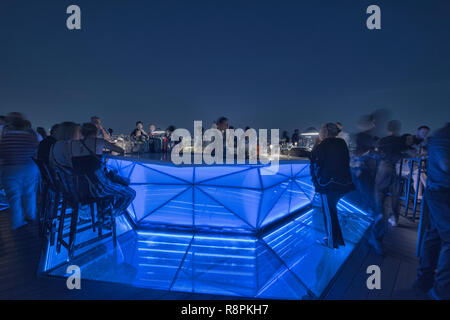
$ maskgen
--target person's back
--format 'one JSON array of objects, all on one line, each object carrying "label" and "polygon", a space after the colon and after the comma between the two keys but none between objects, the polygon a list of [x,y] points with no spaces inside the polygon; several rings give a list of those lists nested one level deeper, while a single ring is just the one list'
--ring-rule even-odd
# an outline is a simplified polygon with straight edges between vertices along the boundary
[{"label": "person's back", "polygon": [[37,158],[42,161],[46,164],[48,165],[49,163],[49,159],[51,147],[55,144],[57,140],[52,136],[49,136],[42,140],[39,144],[37,155]]},{"label": "person's back", "polygon": [[427,187],[431,190],[438,190],[442,189],[446,190],[450,190],[450,123],[447,123],[444,127],[435,132],[435,133],[429,141],[428,146],[428,152]]},{"label": "person's back", "polygon": [[426,217],[423,224],[424,232],[421,243],[420,262],[414,287],[425,292],[429,291],[429,295],[435,299],[450,300],[450,184],[450,123],[447,123],[443,128],[438,130],[430,139],[428,145],[428,175],[423,207],[423,217]]},{"label": "person's back", "polygon": [[402,158],[402,152],[406,150],[406,146],[404,145],[401,137],[393,135],[389,135],[379,140],[377,146],[381,159],[388,162],[392,163],[396,163],[398,161]]},{"label": "person's back", "polygon": [[35,133],[27,128],[27,124],[20,114],[11,114],[8,118],[8,127],[4,128],[0,142],[0,169],[2,183],[4,187],[10,208],[9,213],[12,228],[16,229],[26,224],[25,220],[34,221],[36,217],[36,188],[38,175],[38,171],[31,158],[36,154],[38,143],[37,137]]},{"label": "person's back", "polygon": [[25,129],[19,129],[12,127],[5,127],[0,142],[0,166],[25,165],[32,162],[32,157],[36,155],[38,144],[38,140],[36,135],[33,131]]},{"label": "person's back", "polygon": [[350,161],[348,147],[344,140],[340,138],[326,138],[313,149],[312,154],[312,161],[316,171],[315,176],[316,191],[321,192],[327,192],[331,190],[347,192],[353,188],[352,180],[350,170]]},{"label": "person's back", "polygon": [[337,204],[342,196],[354,188],[350,171],[350,164],[349,153],[347,145],[343,139],[336,137],[338,133],[338,126],[334,123],[327,123],[322,126],[319,135],[319,142],[313,149],[311,153],[311,174],[315,187],[315,191],[320,194],[322,205],[322,212],[324,220],[325,237],[319,243],[330,248],[337,248],[342,245],[345,245],[338,218]]}]

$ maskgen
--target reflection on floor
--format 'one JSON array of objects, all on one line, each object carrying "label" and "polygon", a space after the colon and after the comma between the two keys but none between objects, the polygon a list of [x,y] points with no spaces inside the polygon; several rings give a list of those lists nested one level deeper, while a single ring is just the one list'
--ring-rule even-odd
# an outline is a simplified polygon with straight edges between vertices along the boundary
[{"label": "reflection on floor", "polygon": [[7,202],[5,193],[3,189],[0,189],[0,211],[8,208],[8,204]]},{"label": "reflection on floor", "polygon": [[[81,266],[81,278],[86,279],[123,283],[133,286],[184,292],[216,294],[254,298],[296,299],[321,297],[341,266],[358,243],[371,223],[366,214],[342,199],[339,204],[341,224],[346,245],[343,249],[333,250],[323,247],[315,242],[323,236],[323,220],[320,210],[313,208],[274,230],[258,238],[243,235],[203,234],[181,233],[151,230],[134,230],[127,228],[120,231],[119,244],[115,250],[107,240],[79,255],[69,263]],[[49,244],[45,258],[44,272],[49,275],[60,276],[67,276],[66,269],[68,265],[63,251],[58,255]]]}]

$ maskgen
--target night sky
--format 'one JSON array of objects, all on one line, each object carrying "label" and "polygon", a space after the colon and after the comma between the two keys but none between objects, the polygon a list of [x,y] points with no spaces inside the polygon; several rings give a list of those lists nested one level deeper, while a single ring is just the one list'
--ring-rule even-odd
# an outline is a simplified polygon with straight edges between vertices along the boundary
[{"label": "night sky", "polygon": [[[342,121],[348,131],[354,131],[358,117],[379,108],[390,109],[392,117],[401,120],[405,131],[412,131],[421,124],[428,124],[434,130],[450,120],[450,1],[424,0],[367,1],[363,0],[251,1],[244,0],[206,1],[70,0],[40,1],[0,0],[0,115],[12,111],[22,111],[37,126],[49,127],[53,123],[69,120],[80,122],[88,121],[91,115],[100,115],[106,128],[114,128],[116,132],[130,133],[137,120],[143,120],[146,129],[151,122],[164,129],[170,124],[192,130],[194,120],[202,120],[207,127],[220,116],[227,116],[235,127],[251,126],[257,128],[303,129],[329,121]],[[77,32],[66,29],[66,7],[72,3],[81,7],[82,29]],[[366,9],[371,3],[381,6],[382,30],[369,31],[366,27]]]}]

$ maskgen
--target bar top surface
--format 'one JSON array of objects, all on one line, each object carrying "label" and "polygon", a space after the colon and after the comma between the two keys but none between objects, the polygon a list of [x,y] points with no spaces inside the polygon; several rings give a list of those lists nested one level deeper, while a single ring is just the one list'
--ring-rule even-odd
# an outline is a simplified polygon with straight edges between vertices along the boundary
[{"label": "bar top surface", "polygon": [[[191,163],[176,164],[172,162],[170,153],[131,153],[123,155],[117,155],[109,154],[105,155],[106,158],[111,159],[126,160],[135,162],[146,163],[153,163],[162,165],[183,166],[205,166],[242,165],[246,166],[251,165],[271,165],[269,164],[259,162],[255,164],[253,163],[249,163],[247,159],[245,163],[239,163],[235,162],[231,164],[224,163],[220,164],[221,163],[207,164],[203,160],[201,164],[195,164],[193,155],[191,158]],[[300,157],[280,155],[279,158],[279,164],[287,163],[309,163],[309,159]]]}]

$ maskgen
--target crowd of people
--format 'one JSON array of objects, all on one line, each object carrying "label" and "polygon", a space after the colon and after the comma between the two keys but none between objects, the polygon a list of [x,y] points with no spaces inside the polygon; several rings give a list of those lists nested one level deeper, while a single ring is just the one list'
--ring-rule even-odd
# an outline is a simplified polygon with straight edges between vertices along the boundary
[{"label": "crowd of people", "polygon": [[[109,132],[104,129],[99,118],[94,116],[91,121],[80,125],[73,122],[63,122],[52,126],[49,136],[45,131],[32,129],[30,122],[26,120],[22,114],[14,112],[2,118],[3,122],[1,130],[0,143],[0,182],[5,191],[10,209],[9,215],[12,228],[17,229],[36,221],[36,198],[39,175],[39,171],[35,162],[40,161],[49,168],[62,171],[67,175],[86,175],[92,183],[86,190],[90,197],[106,198],[110,196],[113,202],[111,206],[114,215],[121,215],[135,197],[135,191],[126,185],[122,179],[106,169],[105,164],[102,160],[103,153],[108,150],[123,154],[123,149],[113,143]],[[84,190],[78,190],[81,194]]]},{"label": "crowd of people", "polygon": [[[360,204],[374,219],[369,241],[379,254],[383,254],[383,237],[388,227],[396,227],[399,223],[400,196],[401,192],[400,183],[406,164],[402,164],[405,158],[427,158],[427,172],[422,172],[416,167],[408,168],[406,174],[413,171],[413,177],[420,187],[420,198],[424,189],[424,199],[430,219],[424,238],[416,287],[425,291],[431,290],[436,298],[450,298],[450,122],[429,138],[430,128],[425,125],[420,126],[415,134],[407,133],[401,135],[401,123],[396,120],[387,121],[384,129],[375,116],[363,116],[358,124],[359,132],[352,136],[343,130],[341,122],[327,123],[321,127],[313,149],[304,153],[311,159],[311,173],[313,182],[322,204],[326,236],[318,242],[332,250],[345,245],[338,219],[337,203],[345,195],[354,190],[359,194]],[[36,220],[36,188],[38,184],[39,173],[33,161],[33,157],[49,166],[75,173],[87,175],[100,186],[96,192],[114,196],[115,201],[113,205],[116,214],[121,214],[135,197],[135,191],[120,178],[107,171],[101,158],[105,150],[122,153],[123,149],[112,142],[112,130],[105,130],[99,117],[93,116],[90,121],[81,125],[71,122],[55,124],[48,135],[43,128],[32,129],[31,123],[20,113],[14,112],[0,118],[0,181],[5,191],[10,207],[11,226],[16,229]],[[148,141],[157,137],[168,145],[175,127],[170,125],[162,134],[156,135],[156,126],[151,124],[147,132],[139,120],[130,135],[132,141]],[[297,143],[301,137],[297,128],[291,138],[286,130],[280,139],[284,142]],[[227,117],[220,117],[212,126],[222,131],[230,128]]]},{"label": "crowd of people", "polygon": [[450,299],[450,122],[435,132],[432,138],[427,138],[431,128],[425,125],[419,127],[415,135],[409,134],[401,135],[401,123],[396,120],[389,121],[385,129],[387,134],[382,137],[376,135],[376,122],[370,116],[361,118],[360,125],[361,131],[355,135],[356,145],[354,152],[350,153],[347,147],[348,143],[344,137],[339,137],[339,131],[343,127],[338,123],[328,123],[322,126],[315,146],[308,155],[311,160],[311,173],[316,191],[321,196],[326,236],[320,243],[330,248],[335,248],[345,245],[338,219],[336,205],[342,196],[355,189],[361,199],[360,204],[375,219],[370,231],[369,241],[377,253],[383,254],[383,238],[389,226],[395,227],[399,224],[400,194],[400,181],[403,175],[402,162],[405,158],[418,158],[427,162],[426,172],[422,172],[410,161],[408,172],[412,172],[413,178],[426,188],[423,204],[426,224],[421,246],[420,261],[414,288],[427,293],[435,299]]}]

